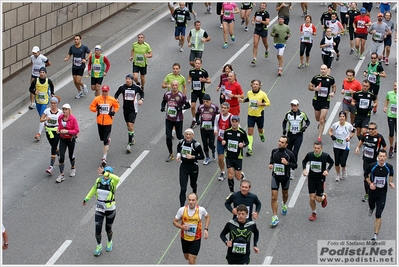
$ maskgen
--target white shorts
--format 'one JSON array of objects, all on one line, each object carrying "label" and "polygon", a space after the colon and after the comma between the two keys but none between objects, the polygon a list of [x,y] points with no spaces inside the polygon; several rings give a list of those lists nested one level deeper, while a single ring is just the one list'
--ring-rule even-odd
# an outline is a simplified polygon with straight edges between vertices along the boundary
[{"label": "white shorts", "polygon": [[280,48],[276,48],[277,55],[283,56],[284,51],[286,46],[284,46]]},{"label": "white shorts", "polygon": [[381,43],[371,40],[370,47],[370,54],[374,52],[376,52],[378,56],[382,56],[384,48],[384,42]]}]

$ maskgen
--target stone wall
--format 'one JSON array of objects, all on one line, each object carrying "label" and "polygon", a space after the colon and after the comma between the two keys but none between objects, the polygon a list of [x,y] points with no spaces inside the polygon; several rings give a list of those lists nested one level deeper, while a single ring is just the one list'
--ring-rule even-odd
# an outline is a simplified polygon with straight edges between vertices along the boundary
[{"label": "stone wall", "polygon": [[3,79],[5,79],[31,63],[30,58],[32,46],[39,46],[42,54],[47,54],[56,47],[68,41],[72,41],[73,36],[82,32],[93,26],[103,20],[132,4],[128,2],[112,3],[101,2],[81,3],[65,3],[59,2],[55,3],[47,2],[22,2],[18,3],[10,2],[2,2],[3,28]]}]

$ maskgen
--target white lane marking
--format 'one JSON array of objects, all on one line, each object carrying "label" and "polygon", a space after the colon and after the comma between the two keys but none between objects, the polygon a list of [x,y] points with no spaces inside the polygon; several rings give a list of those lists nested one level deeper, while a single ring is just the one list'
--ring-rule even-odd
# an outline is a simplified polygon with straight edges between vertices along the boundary
[{"label": "white lane marking", "polygon": [[[293,208],[295,205],[303,186],[306,179],[306,177],[302,175],[301,176],[298,182],[293,194],[292,195],[288,205],[289,208]],[[307,165],[306,168],[307,172],[309,172],[309,169],[310,165]]]},{"label": "white lane marking", "polygon": [[[140,155],[130,166],[120,177],[120,182],[118,183],[117,188],[118,188],[131,173],[145,157],[150,151],[148,150],[144,150]],[[89,211],[82,219],[80,223],[82,225],[86,224],[91,218],[94,215],[95,211],[95,204]]]},{"label": "white lane marking", "polygon": [[54,265],[54,264],[62,254],[72,242],[72,240],[66,240],[54,254],[46,264],[47,265]]},{"label": "white lane marking", "polygon": [[323,130],[323,135],[327,135],[325,134],[327,133],[329,129],[331,124],[335,117],[337,112],[340,107],[342,102],[337,102],[335,105],[333,110],[329,116],[329,117],[326,123],[325,122],[324,132]]},{"label": "white lane marking", "polygon": [[273,257],[274,256],[266,256],[264,261],[262,265],[271,265],[271,264]]}]

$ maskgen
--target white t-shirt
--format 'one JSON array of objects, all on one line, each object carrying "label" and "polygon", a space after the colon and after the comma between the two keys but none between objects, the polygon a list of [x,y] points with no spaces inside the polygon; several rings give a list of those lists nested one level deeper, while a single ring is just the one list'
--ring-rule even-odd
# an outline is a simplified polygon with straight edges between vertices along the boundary
[{"label": "white t-shirt", "polygon": [[[208,214],[205,208],[200,206],[199,207],[199,216],[202,220],[203,216],[207,216]],[[180,208],[179,209],[175,217],[176,219],[180,219],[182,218],[185,206]],[[193,216],[195,213],[196,209],[190,209],[188,206],[188,214],[189,216]]]},{"label": "white t-shirt", "polygon": [[32,75],[39,77],[39,71],[41,67],[45,67],[45,63],[48,59],[47,57],[41,54],[39,54],[39,56],[37,58],[33,55],[31,55],[32,67]]},{"label": "white t-shirt", "polygon": [[334,148],[337,148],[345,150],[349,150],[350,148],[350,144],[349,140],[347,143],[346,138],[349,137],[354,128],[353,127],[350,123],[346,122],[344,126],[341,126],[339,122],[335,122],[331,127],[333,131],[333,135],[337,138],[334,142]]}]

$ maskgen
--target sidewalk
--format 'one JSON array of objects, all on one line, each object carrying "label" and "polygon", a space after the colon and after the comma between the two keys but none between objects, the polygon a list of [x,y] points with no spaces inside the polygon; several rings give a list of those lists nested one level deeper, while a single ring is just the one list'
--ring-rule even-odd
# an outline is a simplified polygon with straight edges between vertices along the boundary
[{"label": "sidewalk", "polygon": [[[166,11],[167,11],[166,3],[143,3],[139,2],[132,5],[96,26],[88,30],[82,34],[82,43],[88,46],[94,53],[94,46],[100,44],[103,50],[109,49],[133,31],[141,27],[153,18]],[[28,89],[30,84],[31,67],[28,67],[6,82],[2,86],[3,121],[11,115],[20,110],[27,109],[30,102]],[[58,82],[71,75],[71,59],[66,62],[63,60],[67,54],[70,46],[73,45],[73,37],[69,42],[53,51],[49,54],[45,54],[49,59],[52,65],[48,67],[48,76],[53,82],[56,88]]]}]

